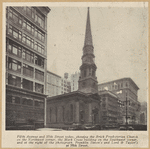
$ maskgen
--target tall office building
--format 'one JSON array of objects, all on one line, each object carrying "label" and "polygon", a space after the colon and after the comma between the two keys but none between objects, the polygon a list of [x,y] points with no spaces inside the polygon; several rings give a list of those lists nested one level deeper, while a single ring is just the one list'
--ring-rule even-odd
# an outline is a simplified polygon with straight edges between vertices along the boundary
[{"label": "tall office building", "polygon": [[61,93],[61,77],[56,74],[53,73],[49,71],[47,71],[47,93],[48,97],[57,96],[55,95],[60,95]]},{"label": "tall office building", "polygon": [[78,89],[78,84],[80,73],[78,72],[73,73],[75,74],[71,74],[70,78],[71,84],[71,92],[79,90]]},{"label": "tall office building", "polygon": [[[98,90],[101,91],[108,90],[114,93],[118,96],[119,100],[123,102],[121,103],[124,104],[123,112],[124,122],[122,123],[126,123],[126,113],[127,113],[128,120],[127,121],[130,124],[135,124],[139,123],[140,106],[141,106],[139,101],[138,100],[138,92],[139,88],[131,78],[123,78],[121,79],[115,80],[108,82],[103,83],[98,85]],[[127,100],[127,104],[126,102]]]},{"label": "tall office building", "polygon": [[43,125],[44,121],[44,104],[46,96],[46,86],[47,64],[47,16],[51,9],[47,7],[7,7],[6,10],[6,126],[13,125],[26,124],[32,122]]},{"label": "tall office building", "polygon": [[61,94],[67,93],[71,92],[71,83],[69,79],[68,78],[69,73],[68,75],[68,73],[64,73],[64,77],[61,78]]}]

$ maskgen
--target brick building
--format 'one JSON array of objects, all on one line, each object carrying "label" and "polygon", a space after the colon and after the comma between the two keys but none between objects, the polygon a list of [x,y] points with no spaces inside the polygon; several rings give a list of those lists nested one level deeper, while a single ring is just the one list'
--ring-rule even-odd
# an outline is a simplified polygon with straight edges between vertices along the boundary
[{"label": "brick building", "polygon": [[22,124],[26,124],[32,121],[32,122],[43,125],[44,123],[44,106],[46,95],[46,85],[47,63],[47,16],[51,9],[47,7],[7,7],[6,10],[6,126],[10,126]]}]

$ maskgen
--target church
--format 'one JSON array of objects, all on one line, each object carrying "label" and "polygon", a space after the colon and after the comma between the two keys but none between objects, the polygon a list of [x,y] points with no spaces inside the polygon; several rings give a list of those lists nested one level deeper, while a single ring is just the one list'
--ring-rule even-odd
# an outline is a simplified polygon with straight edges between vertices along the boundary
[{"label": "church", "polygon": [[[46,127],[65,128],[69,128],[78,125],[93,125],[98,124],[102,125],[102,120],[101,107],[101,101],[103,97],[110,96],[114,98],[113,95],[107,93],[101,94],[98,93],[98,84],[96,74],[96,69],[97,69],[96,65],[94,61],[95,56],[94,55],[94,49],[93,45],[91,29],[90,20],[90,14],[89,9],[88,7],[87,18],[85,36],[84,45],[83,49],[82,64],[80,67],[80,75],[78,83],[79,89],[76,91],[56,96],[47,98],[46,111]],[[117,102],[117,97],[115,97],[115,98]]]}]

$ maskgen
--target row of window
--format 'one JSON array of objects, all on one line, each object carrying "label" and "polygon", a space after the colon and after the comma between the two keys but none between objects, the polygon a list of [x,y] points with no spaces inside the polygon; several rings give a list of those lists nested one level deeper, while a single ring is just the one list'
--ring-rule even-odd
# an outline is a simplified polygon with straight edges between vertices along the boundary
[{"label": "row of window", "polygon": [[44,106],[44,102],[37,99],[32,100],[34,99],[31,98],[23,97],[14,96],[10,95],[6,95],[6,102],[10,103],[19,104],[31,106],[33,106],[33,105],[37,107],[43,108]]},{"label": "row of window", "polygon": [[42,54],[45,54],[45,50],[44,46],[39,43],[35,41],[34,43],[34,40],[32,38],[25,34],[23,33],[22,35],[22,32],[11,25],[9,25],[9,27],[8,34],[12,36],[14,36],[12,37],[20,41],[29,47],[33,49]]},{"label": "row of window", "polygon": [[[18,87],[21,87],[22,84],[23,89],[25,89],[33,91],[33,82],[25,79],[22,80],[22,82],[21,82],[21,78],[13,75],[12,74],[8,74],[8,84],[11,85]],[[44,91],[44,85],[43,85],[36,83],[35,84],[35,92],[43,93]]]},{"label": "row of window", "polygon": [[[9,57],[8,58],[8,69],[11,70],[15,71],[19,73],[21,73],[21,62],[20,62]],[[33,78],[34,72],[34,68],[28,65],[24,64],[22,64],[23,66],[23,74]],[[36,69],[35,70],[35,79],[39,80],[40,81],[44,81],[44,72],[40,71]]]},{"label": "row of window", "polygon": [[[45,28],[45,17],[40,14],[37,10],[32,7],[14,7],[16,8],[23,12],[24,13],[29,17],[38,25],[43,28]],[[21,16],[15,12],[14,11],[13,9],[9,8],[9,15],[10,17],[14,15],[17,16],[14,18],[18,19],[17,18],[21,20]]]},{"label": "row of window", "polygon": [[31,52],[28,50],[20,46],[19,45],[12,42],[9,42],[9,45],[7,49],[8,52],[20,58],[22,57],[23,59],[29,62],[34,63],[39,66],[43,68],[44,68],[44,59],[36,54],[35,54],[32,52]]}]

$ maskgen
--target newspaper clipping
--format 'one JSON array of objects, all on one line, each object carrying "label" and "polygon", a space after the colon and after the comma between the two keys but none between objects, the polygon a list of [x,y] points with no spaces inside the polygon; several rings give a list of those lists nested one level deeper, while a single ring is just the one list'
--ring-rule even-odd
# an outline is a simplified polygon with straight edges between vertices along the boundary
[{"label": "newspaper clipping", "polygon": [[62,2],[48,2],[28,3],[30,2],[9,3],[5,2],[3,5],[3,43],[2,90],[2,148],[80,148],[95,147],[99,148],[104,147],[148,148],[148,73],[148,2]]}]

